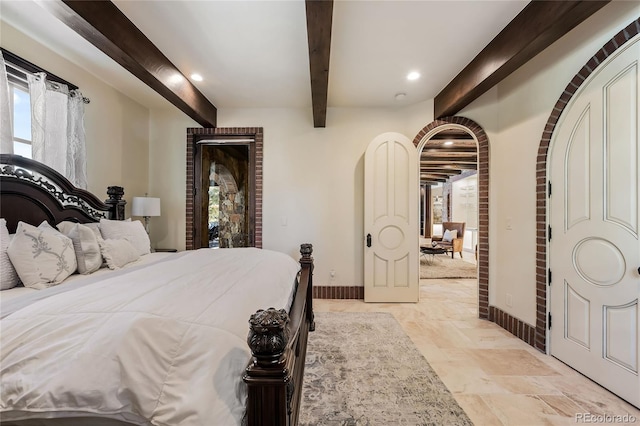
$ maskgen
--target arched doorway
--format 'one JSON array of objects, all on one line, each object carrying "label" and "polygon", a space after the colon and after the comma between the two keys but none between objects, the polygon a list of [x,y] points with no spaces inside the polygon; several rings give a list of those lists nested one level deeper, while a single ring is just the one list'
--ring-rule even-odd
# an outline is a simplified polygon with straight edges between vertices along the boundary
[{"label": "arched doorway", "polygon": [[413,142],[420,153],[429,140],[439,133],[450,131],[463,132],[471,136],[477,147],[477,167],[478,231],[477,239],[478,249],[478,312],[479,318],[490,319],[489,300],[489,288],[488,284],[489,274],[489,242],[488,233],[489,229],[488,208],[489,199],[488,195],[489,185],[489,148],[488,139],[483,129],[475,121],[462,117],[453,116],[436,120],[425,127],[415,136]]}]

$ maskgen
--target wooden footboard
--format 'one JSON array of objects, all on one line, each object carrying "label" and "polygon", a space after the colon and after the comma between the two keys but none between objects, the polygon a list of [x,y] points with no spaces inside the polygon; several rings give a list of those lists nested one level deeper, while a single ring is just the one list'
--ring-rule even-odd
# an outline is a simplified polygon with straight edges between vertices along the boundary
[{"label": "wooden footboard", "polygon": [[252,352],[252,357],[243,378],[248,386],[248,394],[246,416],[247,426],[292,426],[297,424],[299,413],[308,335],[315,327],[312,305],[312,288],[313,262],[311,244],[301,244],[301,255],[299,281],[294,300],[289,312],[274,309],[260,310],[251,316],[249,333],[247,341]]}]

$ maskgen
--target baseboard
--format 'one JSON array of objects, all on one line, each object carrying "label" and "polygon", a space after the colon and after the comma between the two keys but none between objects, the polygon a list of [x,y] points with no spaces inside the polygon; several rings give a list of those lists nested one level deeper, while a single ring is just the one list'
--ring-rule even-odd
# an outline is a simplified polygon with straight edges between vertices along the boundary
[{"label": "baseboard", "polygon": [[360,286],[313,286],[313,298],[318,299],[364,299],[364,287]]},{"label": "baseboard", "polygon": [[535,343],[536,329],[530,325],[516,318],[494,306],[489,306],[489,320],[493,322],[530,345],[536,347]]}]

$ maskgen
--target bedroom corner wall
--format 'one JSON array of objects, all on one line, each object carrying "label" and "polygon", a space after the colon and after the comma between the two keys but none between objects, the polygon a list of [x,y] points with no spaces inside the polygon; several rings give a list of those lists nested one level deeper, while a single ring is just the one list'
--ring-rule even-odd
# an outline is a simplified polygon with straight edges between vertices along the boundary
[{"label": "bedroom corner wall", "polygon": [[150,132],[149,161],[150,165],[149,182],[150,196],[161,198],[161,217],[151,218],[150,227],[151,240],[153,248],[175,248],[179,250],[185,250],[185,237],[186,215],[185,209],[186,197],[186,128],[191,127],[200,127],[200,125],[177,109],[152,109],[149,122]]},{"label": "bedroom corner wall", "polygon": [[21,32],[3,21],[0,25],[0,44],[6,49],[78,86],[91,103],[85,106],[85,128],[87,147],[87,168],[88,190],[106,200],[106,187],[112,185],[119,185],[125,187],[125,199],[127,200],[126,215],[130,216],[131,199],[135,195],[144,195],[148,188],[149,170],[149,110],[81,68]]},{"label": "bedroom corner wall", "polygon": [[[218,126],[223,127],[264,127],[263,247],[287,253],[297,259],[299,255],[299,243],[313,242],[315,263],[314,284],[326,286],[363,286],[363,156],[369,142],[382,132],[397,131],[411,138],[423,127],[433,119],[433,102],[431,100],[405,109],[363,109],[329,108],[326,128],[313,128],[311,109],[277,108],[251,109],[218,109]],[[185,219],[185,155],[186,127],[199,127],[178,111],[151,110],[150,179],[151,193],[162,198],[162,217],[152,219],[152,237],[160,248],[171,247],[183,249],[185,245],[184,229]],[[334,280],[329,276],[332,269],[336,272]]]}]

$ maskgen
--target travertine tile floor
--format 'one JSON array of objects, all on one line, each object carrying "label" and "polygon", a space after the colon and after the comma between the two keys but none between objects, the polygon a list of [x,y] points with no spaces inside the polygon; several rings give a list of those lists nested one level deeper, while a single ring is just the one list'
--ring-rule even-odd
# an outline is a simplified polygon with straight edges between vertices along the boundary
[{"label": "travertine tile floor", "polygon": [[[315,311],[386,312],[392,313],[452,393],[476,426],[509,425],[520,426],[594,424],[640,424],[640,411],[552,357],[538,351],[491,322],[477,319],[477,280],[421,280],[421,301],[416,304],[366,304],[360,300],[314,300]],[[626,423],[614,420],[632,420]]]}]

